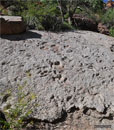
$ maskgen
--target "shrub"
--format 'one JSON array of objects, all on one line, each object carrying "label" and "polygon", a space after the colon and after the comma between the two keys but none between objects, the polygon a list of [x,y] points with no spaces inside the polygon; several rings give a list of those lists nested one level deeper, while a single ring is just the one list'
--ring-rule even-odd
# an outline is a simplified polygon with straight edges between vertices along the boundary
[{"label": "shrub", "polygon": [[64,22],[61,27],[62,30],[64,31],[69,30],[73,30],[74,28],[74,27],[66,22]]},{"label": "shrub", "polygon": [[8,9],[8,15],[13,16],[11,15],[16,15],[17,10],[18,11],[16,6],[12,5],[13,6],[10,6],[6,9]]},{"label": "shrub", "polygon": [[17,14],[22,16],[26,23],[27,23],[28,27],[30,27],[32,29],[36,28],[38,24],[38,17],[36,13],[37,11],[36,7],[35,9],[35,4],[33,4],[35,3],[31,4],[30,0],[29,2],[23,3],[21,3],[21,5],[20,9]]},{"label": "shrub", "polygon": [[26,22],[29,28],[41,30],[54,30],[58,29],[58,22],[60,25],[60,19],[58,19],[59,13],[58,9],[56,7],[56,3],[52,1],[53,2],[42,2],[42,4],[38,4],[34,2],[35,3],[31,3],[31,1],[28,1],[26,4],[26,9],[23,9],[23,11],[20,11],[18,14],[22,16]]},{"label": "shrub", "polygon": [[41,23],[45,30],[55,31],[59,31],[61,28],[62,23],[61,19],[54,16],[48,15],[44,17],[43,16]]},{"label": "shrub", "polygon": [[[24,120],[30,115],[31,111],[31,109],[29,108],[31,108],[33,104],[31,104],[31,100],[32,102],[35,98],[35,95],[34,94],[30,92],[26,93],[24,93],[23,89],[26,85],[26,81],[23,85],[19,85],[18,83],[17,87],[18,85],[17,89],[18,87],[17,92],[17,97],[13,100],[14,102],[12,106],[10,102],[7,102],[5,106],[4,107],[4,112],[7,119],[7,123],[5,120],[2,130],[6,130],[6,128],[11,127],[7,130],[20,130],[24,125]],[[37,105],[36,103],[34,107]]]},{"label": "shrub", "polygon": [[92,10],[96,12],[101,11],[99,10],[103,9],[104,5],[103,0],[85,0],[89,2]]},{"label": "shrub", "polygon": [[109,35],[114,37],[114,27],[111,27],[109,31]]},{"label": "shrub", "polygon": [[114,26],[114,8],[109,8],[111,9],[108,9],[104,15],[101,17],[103,18],[101,18],[103,23],[107,25],[108,28],[109,26],[109,28],[113,26]]}]

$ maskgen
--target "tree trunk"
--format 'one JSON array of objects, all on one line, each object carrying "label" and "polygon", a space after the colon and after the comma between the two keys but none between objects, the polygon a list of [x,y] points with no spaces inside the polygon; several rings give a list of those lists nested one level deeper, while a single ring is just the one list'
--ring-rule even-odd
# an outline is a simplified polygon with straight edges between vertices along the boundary
[{"label": "tree trunk", "polygon": [[[73,18],[72,20],[73,14],[74,14],[77,7],[77,4],[75,4],[75,7],[73,2],[75,1],[71,0],[68,2],[67,10],[69,18],[68,16],[68,22],[71,26],[72,22]],[[73,6],[74,6],[74,7],[73,8]]]},{"label": "tree trunk", "polygon": [[64,22],[64,14],[63,13],[61,0],[57,0],[58,6],[60,10],[62,21],[63,24]]}]

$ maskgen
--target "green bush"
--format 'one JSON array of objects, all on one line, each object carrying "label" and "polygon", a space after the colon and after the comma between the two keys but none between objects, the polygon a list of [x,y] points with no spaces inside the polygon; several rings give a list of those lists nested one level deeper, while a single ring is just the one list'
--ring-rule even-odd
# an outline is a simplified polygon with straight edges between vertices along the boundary
[{"label": "green bush", "polygon": [[58,18],[59,14],[59,9],[58,11],[56,2],[42,2],[42,4],[31,3],[31,1],[27,2],[25,6],[26,6],[25,10],[24,8],[23,11],[18,12],[18,15],[21,15],[23,17],[27,24],[29,28],[41,30],[56,30],[60,27],[57,26],[62,23],[60,23],[60,18]]},{"label": "green bush", "polygon": [[90,9],[94,11],[95,12],[99,12],[97,11],[103,9],[104,6],[102,5],[104,5],[102,0],[85,0],[85,2],[87,2]]},{"label": "green bush", "polygon": [[[37,13],[36,15],[37,10],[34,3],[33,4],[30,2],[26,2],[25,5],[22,3],[21,4],[21,8],[17,14],[22,16],[25,21],[29,27],[34,28],[36,28],[38,24],[38,18]],[[21,11],[22,10],[24,11]]]},{"label": "green bush", "polygon": [[109,26],[109,28],[113,26],[114,26],[114,8],[109,8],[111,9],[108,9],[102,17],[103,18],[101,18],[103,23],[107,25],[108,28]]},{"label": "green bush", "polygon": [[65,31],[68,30],[73,30],[74,28],[74,27],[66,22],[64,22],[61,27],[61,30]]},{"label": "green bush", "polygon": [[111,27],[109,31],[109,35],[114,37],[114,27]]},{"label": "green bush", "polygon": [[[37,4],[36,2],[27,1],[27,2],[23,3],[25,2],[19,2],[18,12],[13,12],[16,14],[14,15],[19,15],[23,17],[23,18],[27,24],[29,29],[45,30],[56,31],[65,30],[63,29],[67,30],[72,28],[72,26],[68,24],[67,23],[67,22],[62,23],[62,19],[61,17],[59,8],[57,6],[57,2],[55,1],[44,1],[40,4]],[[69,16],[66,16],[66,20],[68,17]]]},{"label": "green bush", "polygon": [[[31,93],[29,89],[28,92],[25,93],[24,90],[23,90],[27,83],[26,80],[23,85],[21,85],[17,84],[17,94],[15,99],[13,99],[13,104],[12,106],[10,100],[7,101],[5,107],[4,105],[3,111],[7,120],[8,121],[3,121],[4,125],[2,126],[2,130],[22,130],[20,129],[27,126],[24,126],[24,120],[27,119],[27,118],[31,113],[32,110],[31,109],[33,106],[33,104],[31,103],[35,98],[35,94]],[[28,72],[26,73],[27,77],[31,78],[30,77],[30,73]],[[11,97],[9,98],[12,98],[11,91],[8,91],[8,92]],[[38,106],[36,102],[34,105],[35,106],[34,107]],[[3,122],[1,121],[0,121],[1,124]],[[29,87],[28,84],[27,86]]]},{"label": "green bush", "polygon": [[109,35],[114,37],[114,8],[110,8],[104,13],[105,14],[101,16],[101,22],[107,26],[109,30]]}]

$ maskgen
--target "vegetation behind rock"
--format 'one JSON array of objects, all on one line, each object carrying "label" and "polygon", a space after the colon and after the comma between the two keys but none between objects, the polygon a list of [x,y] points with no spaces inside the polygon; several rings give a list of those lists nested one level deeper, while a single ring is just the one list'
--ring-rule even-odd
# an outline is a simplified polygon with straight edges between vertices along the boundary
[{"label": "vegetation behind rock", "polygon": [[56,31],[76,29],[84,29],[81,24],[81,28],[79,25],[77,27],[74,23],[73,15],[76,14],[81,14],[84,18],[86,15],[86,17],[95,21],[98,23],[101,22],[107,26],[110,31],[110,35],[113,36],[114,26],[114,9],[112,8],[105,10],[105,8],[104,4],[102,0],[79,0],[73,1],[67,0],[69,1],[55,0],[49,0],[51,1],[43,0],[28,0],[24,1],[18,0],[13,0],[10,2],[7,0],[5,1],[1,0],[1,5],[3,5],[4,9],[2,7],[1,12],[10,15],[18,15],[22,16],[28,25],[28,28],[32,29],[45,30]]},{"label": "vegetation behind rock", "polygon": [[[24,18],[27,23],[29,27],[29,28],[33,28],[41,30],[49,30],[54,31],[70,29],[74,28],[79,28],[78,26],[74,25],[73,20],[73,18],[72,18],[74,14],[81,14],[86,15],[88,18],[93,19],[98,21],[96,22],[101,22],[105,24],[109,29],[113,30],[114,26],[114,9],[112,8],[105,10],[105,7],[102,1],[103,0],[79,0],[73,1],[67,0],[69,1],[55,0],[48,0],[50,1],[44,0],[25,0],[27,1],[13,0],[9,2],[8,0],[5,1],[1,0],[1,6],[0,6],[2,14],[15,15],[20,15]],[[112,32],[111,30],[111,34],[112,36]]]}]

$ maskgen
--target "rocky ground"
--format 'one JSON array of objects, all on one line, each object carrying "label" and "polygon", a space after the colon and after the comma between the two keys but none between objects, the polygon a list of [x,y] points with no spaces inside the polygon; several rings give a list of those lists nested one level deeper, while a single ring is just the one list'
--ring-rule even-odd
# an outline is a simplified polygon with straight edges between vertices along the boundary
[{"label": "rocky ground", "polygon": [[[23,87],[23,91],[26,99],[27,93],[33,93],[36,97],[29,103],[28,108],[32,111],[26,121],[28,124],[31,120],[35,123],[33,125],[27,124],[26,130],[38,130],[36,129],[45,130],[97,130],[97,125],[112,125],[110,126],[106,126],[102,126],[101,130],[106,130],[106,127],[108,127],[107,130],[114,130],[114,118],[113,120],[114,114],[114,38],[102,34],[86,31],[80,31],[60,33],[54,33],[38,31],[31,31],[20,35],[12,35],[6,36],[2,35],[0,39],[0,103],[0,107],[3,111],[4,107],[10,102],[12,106],[14,105],[17,93],[17,88],[18,84]],[[11,95],[7,96],[9,91],[11,91]]]}]

